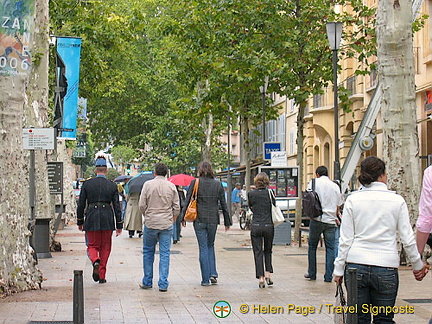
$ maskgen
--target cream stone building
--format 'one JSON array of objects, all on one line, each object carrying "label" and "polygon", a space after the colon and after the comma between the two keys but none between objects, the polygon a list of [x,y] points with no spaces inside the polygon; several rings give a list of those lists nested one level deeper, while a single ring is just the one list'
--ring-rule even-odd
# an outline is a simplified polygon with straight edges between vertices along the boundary
[{"label": "cream stone building", "polygon": [[[432,4],[432,0],[424,0],[421,7],[421,13],[429,16],[424,27],[414,34],[415,73],[417,117],[419,144],[419,162],[422,170],[432,163]],[[304,175],[302,188],[314,175],[314,171],[318,165],[324,165],[328,167],[331,178],[334,174],[335,140],[334,136],[334,99],[333,84],[323,90],[323,94],[314,96],[309,99],[305,116],[304,135]],[[346,162],[356,134],[367,111],[378,82],[378,77],[375,71],[366,76],[354,75],[359,62],[352,58],[340,60],[341,69],[338,75],[338,84],[343,86],[349,91],[350,111],[345,113],[339,106],[338,112],[339,134],[339,154],[341,170]],[[266,141],[281,141],[288,157],[288,166],[294,166],[298,163],[296,159],[297,151],[296,139],[297,131],[296,121],[297,115],[297,109],[289,99],[273,94],[274,105],[278,107],[281,113],[278,120],[266,122]],[[377,117],[371,128],[371,139],[374,145],[371,149],[363,150],[360,158],[355,161],[356,166],[365,157],[371,155],[382,156],[383,146],[381,117],[379,111]],[[377,0],[369,0],[365,2],[370,6],[377,6]],[[357,181],[353,181],[347,186],[353,189],[357,188]],[[375,62],[377,57],[370,57],[369,63]],[[262,154],[258,149],[255,156]],[[357,176],[356,170],[354,170],[353,177]],[[285,120],[284,125],[281,124],[281,120]]]},{"label": "cream stone building", "polygon": [[[425,22],[425,26],[414,35],[415,76],[418,136],[419,140],[419,162],[421,171],[432,163],[432,0],[415,0],[414,3],[421,4],[421,14],[430,16]],[[323,89],[323,94],[309,98],[305,116],[304,135],[304,174],[302,188],[314,175],[315,169],[320,165],[326,165],[332,178],[334,174],[335,146],[334,129],[334,99],[333,85]],[[339,60],[341,68],[338,75],[338,84],[349,90],[350,111],[346,112],[339,106],[338,112],[339,136],[339,156],[341,170],[346,163],[356,135],[366,114],[378,83],[378,77],[376,70],[365,76],[354,74],[359,62],[352,58]],[[277,120],[270,120],[266,122],[266,142],[280,142],[282,150],[287,152],[287,166],[297,166],[297,146],[296,142],[297,132],[297,108],[292,101],[275,94],[271,94],[275,107],[279,107],[279,116]],[[370,138],[373,142],[371,149],[363,150],[359,159],[349,160],[358,166],[362,159],[370,155],[382,156],[383,146],[381,117],[379,111],[377,117],[372,124]],[[237,132],[231,136],[233,155],[240,166],[245,165],[240,136]],[[253,134],[252,141],[256,143],[251,155],[253,162],[262,159],[262,137]],[[356,180],[358,168],[351,172],[353,180],[345,185],[349,188],[356,189],[358,185]],[[376,7],[379,0],[364,0],[368,6]],[[376,63],[376,57],[369,57],[369,63]],[[262,125],[257,129],[261,133]]]}]

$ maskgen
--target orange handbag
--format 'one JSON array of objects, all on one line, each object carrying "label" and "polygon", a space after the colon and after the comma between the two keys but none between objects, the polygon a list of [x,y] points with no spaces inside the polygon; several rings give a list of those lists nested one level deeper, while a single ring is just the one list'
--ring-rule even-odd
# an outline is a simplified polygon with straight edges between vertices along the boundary
[{"label": "orange handbag", "polygon": [[184,221],[189,222],[193,222],[196,220],[197,216],[197,199],[198,187],[199,179],[196,179],[193,190],[190,202],[185,212],[184,219]]}]

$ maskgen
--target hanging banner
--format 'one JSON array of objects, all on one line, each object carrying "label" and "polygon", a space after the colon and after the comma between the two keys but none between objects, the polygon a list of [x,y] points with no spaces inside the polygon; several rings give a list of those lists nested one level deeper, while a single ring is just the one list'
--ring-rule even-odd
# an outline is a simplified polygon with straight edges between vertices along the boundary
[{"label": "hanging banner", "polygon": [[[74,140],[76,139],[77,118],[78,110],[78,92],[79,80],[80,62],[81,38],[65,37],[57,37],[56,41],[57,47],[57,52],[65,66],[65,76],[67,80],[67,91],[63,103],[63,108],[61,134],[60,138]],[[59,68],[57,73],[61,73]]]},{"label": "hanging banner", "polygon": [[32,37],[34,30],[34,0],[26,0],[4,1],[0,6],[0,18],[1,22],[0,27],[0,75],[5,76],[24,75],[30,73],[31,67],[30,47],[32,42]]}]

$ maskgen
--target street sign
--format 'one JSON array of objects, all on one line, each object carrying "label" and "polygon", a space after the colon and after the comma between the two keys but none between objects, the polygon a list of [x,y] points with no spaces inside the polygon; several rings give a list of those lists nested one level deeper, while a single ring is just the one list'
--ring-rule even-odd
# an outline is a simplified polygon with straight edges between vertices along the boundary
[{"label": "street sign", "polygon": [[276,151],[281,151],[281,143],[279,142],[264,142],[263,144],[264,160],[271,160],[271,152]]},{"label": "street sign", "polygon": [[62,194],[63,192],[63,162],[47,162],[48,176],[48,178],[50,194]]},{"label": "street sign", "polygon": [[29,128],[27,129],[23,129],[23,149],[30,150],[54,150],[56,145],[55,134],[55,128]]}]

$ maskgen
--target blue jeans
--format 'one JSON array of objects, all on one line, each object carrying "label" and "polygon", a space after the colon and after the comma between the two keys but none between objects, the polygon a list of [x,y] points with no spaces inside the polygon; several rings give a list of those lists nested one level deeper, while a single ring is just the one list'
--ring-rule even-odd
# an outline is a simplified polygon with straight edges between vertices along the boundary
[{"label": "blue jeans", "polygon": [[127,202],[124,197],[121,204],[121,217],[124,222],[125,211],[126,213]]},{"label": "blue jeans", "polygon": [[163,230],[151,229],[144,225],[143,242],[143,260],[144,276],[142,280],[143,285],[152,286],[153,278],[153,267],[156,243],[159,242],[159,253],[160,257],[159,264],[159,278],[158,285],[160,289],[167,289],[169,284],[168,280],[170,257],[170,252],[172,233],[172,226],[168,229]]},{"label": "blue jeans", "polygon": [[335,231],[335,258],[337,258],[338,254],[338,250],[340,234],[340,226],[336,226]]},{"label": "blue jeans", "polygon": [[335,252],[335,234],[336,226],[332,224],[324,223],[319,221],[311,220],[309,227],[308,254],[308,273],[311,279],[312,280],[316,280],[317,267],[316,266],[316,252],[321,233],[323,233],[324,237],[326,253],[325,270],[324,280],[330,282],[332,281],[332,277],[334,268]]},{"label": "blue jeans", "polygon": [[[393,318],[395,313],[391,312],[386,315],[386,311],[383,312],[371,313],[370,303],[373,306],[387,306],[394,307],[399,285],[398,270],[395,268],[390,268],[366,265],[350,263],[346,265],[345,272],[345,283],[348,287],[350,278],[347,275],[347,268],[353,268],[357,269],[357,275],[356,275],[358,291],[358,323],[371,323],[371,315],[373,315],[373,323],[394,323]],[[364,308],[361,305],[366,304]]]},{"label": "blue jeans", "polygon": [[176,221],[173,224],[173,241],[180,241],[180,237],[181,227],[180,217],[177,217]]},{"label": "blue jeans", "polygon": [[214,245],[217,228],[218,224],[210,224],[204,223],[194,222],[194,228],[198,243],[199,249],[199,259],[201,271],[202,279],[201,284],[205,284],[209,283],[210,277],[218,278],[218,274],[216,268],[216,263]]}]

